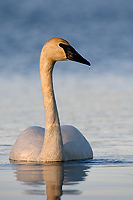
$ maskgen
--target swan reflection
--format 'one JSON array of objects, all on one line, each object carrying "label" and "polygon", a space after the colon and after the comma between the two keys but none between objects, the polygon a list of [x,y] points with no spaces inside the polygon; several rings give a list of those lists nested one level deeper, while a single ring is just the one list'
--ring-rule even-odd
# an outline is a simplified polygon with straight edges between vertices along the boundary
[{"label": "swan reflection", "polygon": [[[20,163],[13,161],[11,161],[12,166],[15,171],[15,174],[17,181],[21,182],[21,184],[31,186],[32,188],[31,190],[28,186],[24,191],[25,194],[36,195],[47,195],[47,200],[56,200],[60,199],[61,195],[64,194],[73,194],[77,195],[82,193],[81,191],[77,190],[70,189],[68,190],[63,189],[63,192],[62,190],[62,186],[65,185],[71,185],[78,184],[79,181],[84,181],[89,171],[90,167],[86,165],[83,163],[74,162],[60,163],[62,162],[56,163],[46,163],[45,165],[41,164],[25,163]],[[44,186],[44,185],[46,185],[46,191]]]}]

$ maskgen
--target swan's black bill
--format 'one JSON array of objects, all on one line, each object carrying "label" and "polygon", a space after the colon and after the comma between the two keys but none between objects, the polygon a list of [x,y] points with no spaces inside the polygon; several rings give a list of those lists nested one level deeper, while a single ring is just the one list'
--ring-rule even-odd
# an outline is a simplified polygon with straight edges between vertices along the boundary
[{"label": "swan's black bill", "polygon": [[63,48],[65,52],[67,58],[70,60],[82,63],[90,66],[91,65],[90,62],[85,59],[71,46],[60,43],[59,46]]}]

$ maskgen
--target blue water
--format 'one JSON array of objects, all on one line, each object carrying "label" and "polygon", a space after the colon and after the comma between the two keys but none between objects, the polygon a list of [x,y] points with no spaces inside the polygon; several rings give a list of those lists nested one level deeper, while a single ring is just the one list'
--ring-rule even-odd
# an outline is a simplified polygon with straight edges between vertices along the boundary
[{"label": "blue water", "polygon": [[[0,2],[0,189],[1,187],[0,196],[3,199],[38,199],[61,197],[61,199],[123,199],[132,199],[133,195],[132,189],[133,185],[132,175],[133,169],[133,52],[133,27],[132,23],[133,15],[133,0],[92,0],[63,1],[29,0],[6,0]],[[69,41],[71,45],[87,59],[92,63],[90,72],[87,66],[72,62],[57,62],[54,71],[54,86],[60,117],[61,124],[71,124],[77,127],[85,136],[89,141],[93,149],[94,155],[94,159],[80,162],[71,162],[47,165],[30,163],[10,163],[9,158],[9,154],[12,146],[19,134],[28,127],[33,125],[44,126],[44,113],[39,72],[39,57],[43,44],[52,37],[61,37]]]}]

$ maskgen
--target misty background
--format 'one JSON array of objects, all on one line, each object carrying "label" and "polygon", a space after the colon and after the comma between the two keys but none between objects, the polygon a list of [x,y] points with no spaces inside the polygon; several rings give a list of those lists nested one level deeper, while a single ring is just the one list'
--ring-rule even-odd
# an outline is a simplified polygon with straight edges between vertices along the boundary
[{"label": "misty background", "polygon": [[[42,47],[46,41],[53,37],[60,37],[65,39],[86,58],[92,63],[93,71],[92,73],[100,73],[102,74],[107,72],[127,76],[131,76],[133,73],[133,0],[100,0],[79,0],[73,1],[69,0],[65,1],[59,0],[48,0],[50,1],[42,0],[11,0],[5,0],[0,2],[0,73],[14,74],[15,73],[29,74],[38,72],[39,58]],[[60,70],[66,70],[66,65],[69,69],[70,64],[76,66],[76,64],[64,62],[60,68]],[[75,71],[75,72],[82,69],[77,64],[77,70],[75,67],[70,69]]]}]

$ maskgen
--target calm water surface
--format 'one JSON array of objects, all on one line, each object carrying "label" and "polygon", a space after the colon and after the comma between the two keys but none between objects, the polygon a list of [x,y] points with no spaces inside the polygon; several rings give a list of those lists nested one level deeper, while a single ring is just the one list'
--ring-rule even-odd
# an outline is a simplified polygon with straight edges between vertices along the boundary
[{"label": "calm water surface", "polygon": [[[47,1],[41,0],[22,0],[14,1],[7,0],[5,1],[0,1],[0,25],[1,29],[0,34],[0,199],[9,200],[20,199],[70,199],[75,200],[80,199],[92,199],[96,200],[117,199],[129,200],[133,198],[133,92],[133,39],[132,35],[133,31],[132,21],[133,17],[133,0],[100,0],[89,1],[84,0],[75,2],[70,0],[64,1],[57,0],[56,3],[52,0]],[[68,124],[76,126],[85,136],[89,141],[92,147],[94,154],[94,159],[85,161],[47,164],[25,163],[10,163],[9,158],[9,154],[12,146],[19,134],[28,127],[35,125],[44,127],[44,113],[38,64],[40,52],[43,45],[49,38],[57,36],[65,38],[85,57],[92,63],[90,72],[87,66],[72,62],[58,62],[55,67],[54,72],[54,85],[61,124]]]}]

